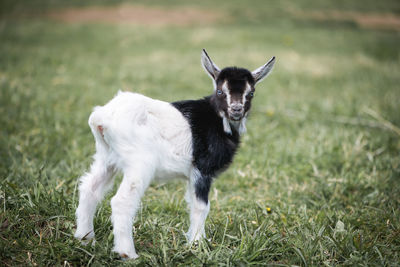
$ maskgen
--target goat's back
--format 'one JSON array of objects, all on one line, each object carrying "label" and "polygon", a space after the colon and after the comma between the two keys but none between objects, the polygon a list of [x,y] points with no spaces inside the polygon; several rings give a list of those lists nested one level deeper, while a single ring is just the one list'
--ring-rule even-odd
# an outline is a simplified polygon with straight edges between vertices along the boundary
[{"label": "goat's back", "polygon": [[166,176],[174,175],[181,170],[185,170],[184,176],[187,176],[192,163],[192,137],[189,123],[178,110],[169,103],[153,99],[136,93],[124,92],[119,92],[112,100],[105,105],[96,107],[89,118],[89,124],[98,144],[104,143],[108,150],[107,151],[119,158],[115,161],[122,167],[134,161],[146,161],[155,165],[156,172]]}]

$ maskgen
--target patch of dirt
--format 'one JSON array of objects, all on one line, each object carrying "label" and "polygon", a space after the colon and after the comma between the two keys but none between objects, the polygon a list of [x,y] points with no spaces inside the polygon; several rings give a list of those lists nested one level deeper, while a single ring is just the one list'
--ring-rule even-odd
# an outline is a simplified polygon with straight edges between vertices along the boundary
[{"label": "patch of dirt", "polygon": [[122,24],[152,25],[156,26],[171,25],[182,25],[205,24],[215,22],[224,17],[224,15],[216,12],[186,7],[184,8],[168,8],[124,5],[118,6],[102,7],[70,8],[50,11],[45,14],[46,17],[56,20],[68,23],[99,23]]},{"label": "patch of dirt", "polygon": [[400,17],[394,14],[388,13],[366,13],[351,11],[340,11],[336,10],[324,11],[310,11],[290,10],[290,13],[296,17],[312,19],[322,21],[352,21],[361,27],[365,28],[376,29],[386,29],[400,31]]}]

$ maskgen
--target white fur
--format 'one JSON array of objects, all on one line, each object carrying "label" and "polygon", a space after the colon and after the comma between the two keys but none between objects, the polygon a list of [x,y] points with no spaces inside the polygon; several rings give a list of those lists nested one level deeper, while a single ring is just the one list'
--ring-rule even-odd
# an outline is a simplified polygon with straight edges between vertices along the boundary
[{"label": "white fur", "polygon": [[246,83],[246,88],[242,96],[242,100],[243,106],[246,102],[246,98],[247,96],[251,91],[252,89],[249,83],[247,81]]},{"label": "white fur", "polygon": [[228,107],[230,107],[232,103],[231,102],[231,97],[230,92],[228,86],[228,81],[225,80],[222,85],[221,88],[224,93],[225,93]]},{"label": "white fur", "polygon": [[221,117],[223,121],[223,124],[224,132],[231,135],[232,133],[231,126],[230,122],[231,122],[224,113],[225,112],[220,112],[220,114],[219,114]]},{"label": "white fur", "polygon": [[142,196],[152,180],[179,177],[187,178],[189,182],[187,197],[190,209],[190,227],[187,235],[190,243],[204,236],[204,225],[209,209],[209,204],[204,204],[195,197],[193,186],[200,172],[192,166],[192,139],[190,125],[180,112],[169,103],[152,99],[139,94],[124,92],[120,92],[111,101],[104,106],[95,108],[89,119],[89,124],[96,141],[96,152],[89,172],[81,177],[79,189],[80,193],[79,205],[76,211],[77,225],[75,237],[87,241],[94,238],[93,219],[97,204],[101,201],[104,195],[112,186],[116,171],[123,171],[123,179],[117,192],[111,201],[114,238],[114,251],[118,253],[123,257],[134,258],[139,257],[136,253],[132,236],[132,225]]}]

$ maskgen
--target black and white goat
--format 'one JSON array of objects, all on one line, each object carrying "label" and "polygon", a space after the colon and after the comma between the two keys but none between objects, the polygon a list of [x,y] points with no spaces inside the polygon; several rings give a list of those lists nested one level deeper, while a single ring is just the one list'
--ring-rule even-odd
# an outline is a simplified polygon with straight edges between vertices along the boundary
[{"label": "black and white goat", "polygon": [[254,94],[256,84],[265,78],[271,70],[275,61],[274,56],[269,62],[252,72],[242,68],[230,67],[219,70],[203,49],[202,58],[202,65],[214,82],[214,91],[212,95],[199,100],[182,101],[170,103],[152,99],[136,93],[121,92],[104,106],[95,108],[89,119],[89,124],[96,141],[96,151],[90,171],[80,178],[80,190],[79,205],[76,211],[77,223],[76,238],[86,241],[94,239],[93,219],[97,205],[107,191],[113,185],[113,178],[117,171],[123,171],[123,179],[116,194],[111,200],[114,241],[114,251],[126,258],[137,258],[132,235],[132,224],[142,196],[152,180],[182,177],[188,180],[186,199],[190,208],[190,226],[186,236],[190,243],[205,236],[204,224],[210,208],[208,196],[212,180],[230,164],[239,144],[239,136],[246,131],[245,124]]}]

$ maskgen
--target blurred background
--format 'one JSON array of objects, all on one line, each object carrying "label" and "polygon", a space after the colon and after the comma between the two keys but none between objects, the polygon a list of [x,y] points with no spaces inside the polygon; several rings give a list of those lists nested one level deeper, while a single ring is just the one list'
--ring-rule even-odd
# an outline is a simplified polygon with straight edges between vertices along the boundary
[{"label": "blurred background", "polygon": [[200,98],[213,92],[212,82],[200,66],[201,49],[205,48],[218,67],[235,65],[253,70],[275,55],[278,61],[271,75],[258,86],[246,135],[233,165],[214,184],[210,197],[212,206],[206,232],[211,241],[196,248],[187,248],[183,234],[188,224],[183,197],[186,185],[180,181],[153,185],[146,194],[134,231],[140,258],[137,263],[153,265],[245,264],[349,265],[358,264],[395,265],[399,263],[400,152],[400,2],[396,0],[280,1],[251,0],[213,1],[162,0],[118,1],[1,0],[0,5],[0,207],[0,262],[5,265],[88,265],[92,264],[111,265],[122,263],[111,253],[112,243],[109,196],[99,210],[95,222],[98,245],[84,248],[72,239],[78,178],[90,165],[95,143],[86,122],[93,106],[105,104],[119,89],[137,92],[165,101]]}]

